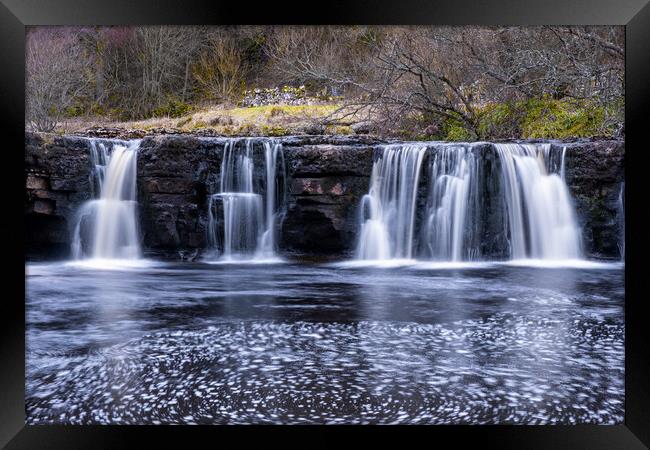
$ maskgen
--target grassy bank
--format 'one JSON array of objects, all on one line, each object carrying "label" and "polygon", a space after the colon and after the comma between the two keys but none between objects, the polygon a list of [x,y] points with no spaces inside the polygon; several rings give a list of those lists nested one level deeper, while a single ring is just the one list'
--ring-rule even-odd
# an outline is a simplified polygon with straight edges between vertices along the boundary
[{"label": "grassy bank", "polygon": [[[560,99],[545,97],[516,102],[489,104],[475,107],[473,121],[449,118],[418,116],[407,122],[408,126],[392,136],[410,140],[433,140],[460,141],[539,138],[558,139],[577,137],[614,137],[623,134],[616,124],[622,123],[623,100],[606,105],[592,101],[568,98]],[[181,109],[181,113],[135,121],[116,121],[100,117],[92,118],[71,117],[60,125],[57,131],[61,133],[79,132],[94,126],[111,127],[149,131],[164,129],[182,132],[195,132],[209,129],[215,134],[227,136],[257,135],[278,136],[297,134],[354,134],[353,128],[349,125],[362,120],[356,115],[345,117],[345,121],[336,121],[342,117],[340,102],[305,105],[269,105],[250,107],[230,107],[226,105],[219,105]],[[375,134],[381,134],[381,129],[375,129]]]}]

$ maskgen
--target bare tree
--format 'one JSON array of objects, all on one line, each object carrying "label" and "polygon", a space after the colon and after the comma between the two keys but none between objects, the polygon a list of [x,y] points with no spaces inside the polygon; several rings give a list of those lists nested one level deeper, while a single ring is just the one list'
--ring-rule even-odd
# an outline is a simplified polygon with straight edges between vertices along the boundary
[{"label": "bare tree", "polygon": [[370,55],[372,36],[372,29],[367,27],[302,26],[276,27],[269,35],[264,50],[271,60],[270,69],[278,75],[277,80],[290,83],[313,84],[317,88],[336,86],[342,89],[352,87],[362,88],[361,81],[364,77],[364,72],[359,70]]},{"label": "bare tree", "polygon": [[[623,95],[623,70],[622,31],[614,27],[526,27],[503,28],[469,27],[390,27],[381,39],[376,40],[371,63],[366,69],[369,76],[361,83],[364,95],[345,106],[350,111],[357,112],[363,110],[376,121],[378,130],[392,131],[410,121],[421,123],[447,121],[459,123],[476,137],[481,138],[481,123],[484,107],[492,103],[543,97],[549,95],[556,98],[569,97],[582,100],[589,99],[608,105]],[[622,108],[613,108],[614,114],[609,120],[622,124]]]},{"label": "bare tree", "polygon": [[249,68],[233,36],[223,30],[219,30],[210,34],[197,59],[192,68],[192,74],[206,98],[210,100],[231,101],[236,100],[241,92],[241,88]]},{"label": "bare tree", "polygon": [[37,29],[30,29],[27,34],[26,43],[26,122],[32,129],[40,131],[52,131],[63,118],[67,109],[88,91],[89,83],[88,72],[90,68],[90,62],[80,42],[78,29],[51,27],[42,27]]}]

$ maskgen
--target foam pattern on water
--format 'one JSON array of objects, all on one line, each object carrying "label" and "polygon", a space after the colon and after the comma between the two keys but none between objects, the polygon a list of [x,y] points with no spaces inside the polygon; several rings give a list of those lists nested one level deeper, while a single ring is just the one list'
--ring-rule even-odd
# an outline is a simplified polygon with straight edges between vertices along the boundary
[{"label": "foam pattern on water", "polygon": [[621,321],[597,317],[558,321],[540,316],[499,313],[480,319],[433,325],[382,321],[292,323],[268,321],[222,322],[201,330],[191,329],[150,334],[123,344],[81,354],[33,353],[28,356],[27,423],[117,424],[310,423],[542,424],[623,423],[624,328]]}]

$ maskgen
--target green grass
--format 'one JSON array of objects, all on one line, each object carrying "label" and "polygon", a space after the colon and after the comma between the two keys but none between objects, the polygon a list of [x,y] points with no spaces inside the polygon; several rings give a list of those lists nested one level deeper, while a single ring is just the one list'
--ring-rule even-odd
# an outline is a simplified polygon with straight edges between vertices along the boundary
[{"label": "green grass", "polygon": [[442,122],[441,132],[438,138],[450,141],[464,141],[476,139],[487,140],[494,139],[531,138],[558,139],[580,137],[605,136],[613,136],[616,131],[613,124],[607,118],[623,112],[623,99],[607,105],[588,100],[579,100],[570,98],[556,99],[549,97],[543,97],[515,102],[490,104],[477,109],[476,127],[471,127],[459,120],[447,119]]}]

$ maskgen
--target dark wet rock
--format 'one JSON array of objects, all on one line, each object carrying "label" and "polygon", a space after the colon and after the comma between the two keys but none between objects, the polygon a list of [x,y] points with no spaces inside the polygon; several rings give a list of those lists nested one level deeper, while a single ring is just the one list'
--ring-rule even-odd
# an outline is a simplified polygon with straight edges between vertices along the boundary
[{"label": "dark wet rock", "polygon": [[365,145],[361,146],[322,144],[312,145],[308,144],[303,146],[285,148],[285,156],[290,174],[294,177],[322,177],[331,175],[342,176],[354,176],[369,177],[372,169],[373,153],[374,146]]},{"label": "dark wet rock", "polygon": [[91,197],[91,186],[89,180],[90,163],[88,157],[88,145],[85,139],[73,137],[64,137],[48,134],[25,133],[25,236],[27,253],[35,256],[52,255],[62,256],[68,254],[69,248],[71,227],[78,205]]},{"label": "dark wet rock", "polygon": [[208,193],[214,191],[223,145],[220,141],[206,140],[192,136],[172,135],[145,138],[141,144],[138,156],[138,181],[142,237],[145,248],[158,250],[171,251],[203,248],[206,244],[207,205]]},{"label": "dark wet rock", "polygon": [[[362,144],[339,136],[293,136],[279,139],[283,143],[287,172],[288,195],[285,218],[280,239],[280,246],[284,250],[306,253],[333,253],[351,249],[354,245],[357,224],[356,213],[359,200],[366,193],[371,170],[374,146],[368,145],[369,139],[361,140]],[[220,175],[219,170],[224,147],[227,140],[222,138],[204,139],[193,136],[175,135],[145,138],[141,144],[138,160],[138,183],[143,241],[146,248],[158,251],[201,249],[207,245],[208,202],[209,195],[217,192]],[[264,174],[260,172],[256,178],[263,179]],[[261,162],[255,166],[263,170]],[[346,143],[337,146],[333,142]]]},{"label": "dark wet rock", "polygon": [[574,199],[579,222],[582,228],[583,240],[586,253],[590,256],[616,258],[620,257],[619,246],[621,239],[619,225],[619,211],[618,198],[621,186],[624,181],[624,159],[625,147],[623,141],[607,140],[603,141],[570,143],[565,144],[567,148],[565,162],[567,183]]},{"label": "dark wet rock", "polygon": [[283,226],[281,248],[306,253],[319,253],[324,254],[348,251],[354,248],[358,224],[358,207],[361,197],[367,192],[369,178],[360,176],[338,175],[330,173],[327,177],[320,178],[304,177],[293,177],[291,185],[288,210]]}]

